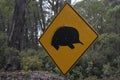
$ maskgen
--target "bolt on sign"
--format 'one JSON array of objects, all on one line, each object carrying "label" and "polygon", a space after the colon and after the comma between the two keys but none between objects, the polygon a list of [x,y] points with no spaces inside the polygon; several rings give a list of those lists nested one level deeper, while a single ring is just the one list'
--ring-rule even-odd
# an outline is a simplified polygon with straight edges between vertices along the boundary
[{"label": "bolt on sign", "polygon": [[78,60],[85,52],[97,38],[98,36],[98,35],[82,17],[67,3],[65,5],[59,13],[51,23],[46,30],[39,39],[39,41],[44,48],[55,63],[64,75],[65,74],[73,67],[73,66]]}]

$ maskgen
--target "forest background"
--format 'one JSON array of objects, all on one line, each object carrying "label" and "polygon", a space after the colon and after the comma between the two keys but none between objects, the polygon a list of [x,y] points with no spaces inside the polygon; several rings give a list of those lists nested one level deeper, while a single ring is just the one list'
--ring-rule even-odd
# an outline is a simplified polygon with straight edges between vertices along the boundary
[{"label": "forest background", "polygon": [[[12,71],[21,70],[26,72],[29,71],[47,71],[54,74],[61,75],[61,73],[59,70],[44,50],[39,44],[38,39],[38,38],[44,31],[55,16],[60,10],[66,2],[66,0],[37,0],[39,1],[33,0],[0,0],[0,71]],[[120,78],[120,0],[85,0],[81,1],[76,3],[77,4],[72,5],[75,10],[84,18],[85,18],[90,25],[98,32],[99,36],[99,37],[96,41],[79,60],[72,70],[66,75],[66,79],[77,80],[119,80]]]}]

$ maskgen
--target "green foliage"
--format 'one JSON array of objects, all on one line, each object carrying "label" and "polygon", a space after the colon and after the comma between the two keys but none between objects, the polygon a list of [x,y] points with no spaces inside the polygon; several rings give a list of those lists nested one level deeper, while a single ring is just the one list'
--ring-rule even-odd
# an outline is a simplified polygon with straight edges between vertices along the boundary
[{"label": "green foliage", "polygon": [[0,0],[0,31],[2,31],[7,32],[5,31],[10,29],[10,24],[13,13],[13,9],[14,11],[13,7],[14,3],[12,2],[15,0]]},{"label": "green foliage", "polygon": [[107,13],[105,14],[107,14],[106,19],[107,17],[107,26],[106,24],[107,28],[107,31],[110,32],[119,33],[120,29],[120,22],[119,24],[120,18],[119,19],[120,13],[120,5],[118,5],[114,7],[109,9]]},{"label": "green foliage", "polygon": [[95,76],[91,76],[85,79],[86,80],[102,80],[100,79],[99,79]]},{"label": "green foliage", "polygon": [[37,55],[39,54],[39,52],[33,49],[28,49],[21,51],[20,55],[21,53],[21,57],[24,57]]},{"label": "green foliage", "polygon": [[[115,16],[120,16],[119,12],[120,14],[120,5],[118,5],[114,7],[109,9],[107,13],[107,15],[108,15],[112,18],[115,18]],[[114,20],[115,19],[113,19],[113,20]]]},{"label": "green foliage", "polygon": [[7,35],[5,33],[1,32],[0,33],[0,69],[4,67],[5,63],[5,56],[4,55],[6,54],[4,53],[7,46]]},{"label": "green foliage", "polygon": [[103,67],[103,71],[104,75],[109,76],[110,76],[110,74],[112,70],[110,64],[111,63],[106,63],[108,64],[104,64]]},{"label": "green foliage", "polygon": [[21,65],[20,67],[21,61],[21,57],[20,59],[19,51],[17,49],[8,47],[5,49],[4,57],[5,59],[5,63],[4,70],[9,71],[21,70]]},{"label": "green foliage", "polygon": [[[0,32],[0,50],[2,50],[7,46],[7,37],[6,33]],[[2,51],[0,51],[0,52],[1,52]]]},{"label": "green foliage", "polygon": [[33,49],[27,49],[25,50],[20,53],[22,60],[23,65],[23,69],[27,71],[32,70],[41,70],[48,71],[54,73],[60,74],[60,72],[58,68],[56,67],[50,58],[47,54],[43,49],[41,49],[37,51]]},{"label": "green foliage", "polygon": [[39,53],[39,52],[32,49],[28,49],[26,50],[25,50],[20,53],[22,58],[23,68],[23,69],[27,71],[30,70],[40,70],[41,68],[42,62],[38,55]]},{"label": "green foliage", "polygon": [[74,6],[75,8],[81,16],[83,16],[87,21],[87,23],[88,21],[90,25],[92,25],[97,32],[102,33],[104,30],[105,26],[104,25],[106,20],[105,17],[105,13],[107,9],[107,8],[103,2],[102,1],[94,0],[83,0],[83,1],[78,3]]},{"label": "green foliage", "polygon": [[23,69],[26,70],[40,70],[41,68],[41,62],[37,56],[33,56],[29,57],[25,57],[25,59],[23,56]]},{"label": "green foliage", "polygon": [[44,50],[42,50],[40,56],[42,60],[42,69],[46,71],[58,73],[58,75],[60,71],[59,71],[57,67],[56,69],[56,67],[52,60],[51,59]]},{"label": "green foliage", "polygon": [[13,3],[14,5],[13,0],[0,0],[0,14],[6,16],[6,17],[10,15],[12,12],[13,14]]},{"label": "green foliage", "polygon": [[54,73],[60,74],[61,73],[57,66],[56,66],[53,71],[54,71]]}]

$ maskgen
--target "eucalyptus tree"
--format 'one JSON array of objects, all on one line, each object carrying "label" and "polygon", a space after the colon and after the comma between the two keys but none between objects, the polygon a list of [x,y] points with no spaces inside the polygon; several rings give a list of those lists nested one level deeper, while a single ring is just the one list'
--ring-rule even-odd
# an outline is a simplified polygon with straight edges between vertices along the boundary
[{"label": "eucalyptus tree", "polygon": [[86,19],[89,24],[93,26],[96,31],[97,29],[97,32],[102,33],[103,33],[103,29],[106,27],[104,25],[106,21],[105,16],[107,8],[103,2],[104,1],[96,0],[84,0],[80,2],[79,2],[75,5],[75,9],[79,12],[77,13],[81,13],[79,14],[81,15]]}]

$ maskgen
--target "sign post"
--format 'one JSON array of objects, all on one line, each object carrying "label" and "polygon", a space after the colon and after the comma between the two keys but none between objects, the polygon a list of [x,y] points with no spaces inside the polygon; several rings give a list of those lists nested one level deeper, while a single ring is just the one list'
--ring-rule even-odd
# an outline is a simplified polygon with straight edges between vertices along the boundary
[{"label": "sign post", "polygon": [[39,39],[39,41],[44,48],[55,63],[64,75],[65,74],[73,67],[73,66],[78,60],[85,52],[93,43],[96,39],[97,39],[98,35],[93,29],[71,6],[67,3],[66,3],[62,10],[59,13],[51,23],[43,34]]}]

